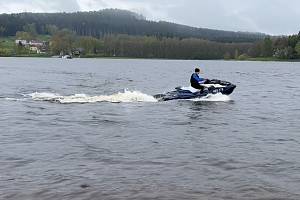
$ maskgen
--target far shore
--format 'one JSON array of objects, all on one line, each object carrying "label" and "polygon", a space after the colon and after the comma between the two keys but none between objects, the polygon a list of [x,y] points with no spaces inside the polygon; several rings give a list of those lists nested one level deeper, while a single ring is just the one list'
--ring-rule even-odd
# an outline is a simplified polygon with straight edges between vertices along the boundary
[{"label": "far shore", "polygon": [[[230,61],[255,61],[274,62],[300,62],[300,59],[279,59],[271,57],[266,57],[268,58],[262,57],[255,58],[239,59],[185,59],[165,58],[147,58],[127,57],[120,57],[114,56],[116,57],[102,56],[96,56],[88,55],[90,56],[73,57],[72,59],[88,58],[101,59],[140,59],[159,60],[211,60]],[[0,54],[0,58],[47,58],[60,59],[64,59],[57,56],[48,55],[38,54],[33,54],[29,55],[23,55],[5,56],[1,56]]]}]

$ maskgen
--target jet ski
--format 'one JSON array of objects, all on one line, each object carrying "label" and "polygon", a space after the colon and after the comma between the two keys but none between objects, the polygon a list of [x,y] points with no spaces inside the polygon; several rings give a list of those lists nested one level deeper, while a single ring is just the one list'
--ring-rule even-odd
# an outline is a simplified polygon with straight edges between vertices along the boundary
[{"label": "jet ski", "polygon": [[176,87],[174,91],[168,92],[167,93],[154,95],[154,99],[155,98],[159,101],[165,101],[181,99],[194,99],[204,97],[210,94],[215,94],[220,93],[224,95],[229,95],[233,92],[236,87],[237,86],[229,82],[215,79],[211,79],[213,80],[209,80],[204,84],[201,85],[205,88],[203,90],[199,90],[192,87]]}]

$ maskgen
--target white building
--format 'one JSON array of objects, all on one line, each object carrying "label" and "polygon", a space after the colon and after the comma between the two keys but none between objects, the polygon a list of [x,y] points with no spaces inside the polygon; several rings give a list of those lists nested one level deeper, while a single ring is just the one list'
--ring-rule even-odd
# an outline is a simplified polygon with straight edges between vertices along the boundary
[{"label": "white building", "polygon": [[44,43],[40,41],[31,40],[29,43],[30,46],[43,46]]},{"label": "white building", "polygon": [[20,44],[24,46],[26,46],[28,44],[26,40],[15,40],[16,45],[20,45]]},{"label": "white building", "polygon": [[34,46],[31,46],[30,49],[30,51],[37,52],[38,51],[38,47]]}]

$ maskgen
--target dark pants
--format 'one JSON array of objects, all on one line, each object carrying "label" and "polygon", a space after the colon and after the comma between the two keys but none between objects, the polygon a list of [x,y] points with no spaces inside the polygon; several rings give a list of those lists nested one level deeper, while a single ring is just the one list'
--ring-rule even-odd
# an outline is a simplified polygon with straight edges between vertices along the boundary
[{"label": "dark pants", "polygon": [[[192,83],[191,86],[196,89],[198,89],[202,91],[205,87],[201,85],[198,83]],[[210,82],[208,79],[206,80],[205,81],[203,84],[208,84]]]},{"label": "dark pants", "polygon": [[198,89],[202,91],[204,88],[205,87],[199,84],[192,84],[191,86],[196,89]]}]

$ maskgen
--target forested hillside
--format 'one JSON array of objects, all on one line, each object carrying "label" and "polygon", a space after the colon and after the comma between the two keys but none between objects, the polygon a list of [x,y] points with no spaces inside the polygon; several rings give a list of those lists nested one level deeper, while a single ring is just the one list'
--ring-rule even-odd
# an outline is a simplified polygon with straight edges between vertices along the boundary
[{"label": "forested hillside", "polygon": [[223,31],[197,28],[166,22],[160,22],[148,21],[142,16],[132,12],[121,10],[109,9],[96,12],[56,13],[35,13],[4,14],[0,15],[0,56],[42,56],[63,55],[67,54],[79,57],[122,57],[145,58],[192,59],[236,59],[245,60],[253,58],[256,59],[300,59],[300,33],[295,35],[278,37],[272,37],[262,34]]},{"label": "forested hillside", "polygon": [[0,36],[4,37],[9,36],[15,36],[17,31],[29,31],[25,29],[28,27],[33,26],[39,35],[50,34],[57,29],[68,29],[80,36],[90,36],[98,38],[114,34],[124,34],[136,36],[153,36],[159,38],[167,37],[168,38],[177,38],[181,39],[186,38],[195,38],[221,42],[254,42],[263,38],[267,35],[257,33],[235,32],[198,28],[161,21],[158,22],[146,20],[143,16],[137,14],[129,11],[113,9],[105,9],[107,10],[88,12],[62,13],[30,13],[8,14],[0,14]]}]

